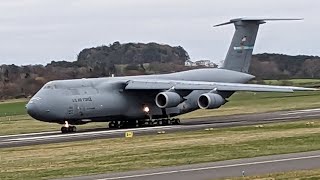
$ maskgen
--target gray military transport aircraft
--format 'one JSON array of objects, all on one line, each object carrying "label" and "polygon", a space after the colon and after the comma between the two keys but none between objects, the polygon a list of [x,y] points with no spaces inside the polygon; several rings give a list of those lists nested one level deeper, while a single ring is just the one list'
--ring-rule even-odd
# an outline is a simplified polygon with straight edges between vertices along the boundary
[{"label": "gray military transport aircraft", "polygon": [[230,24],[234,24],[236,29],[229,49],[222,68],[212,68],[198,69],[167,74],[100,78],[65,80],[57,80],[46,83],[31,99],[26,106],[27,111],[29,115],[38,120],[53,123],[63,124],[61,131],[62,133],[75,132],[77,127],[73,126],[93,122],[109,122],[109,127],[113,128],[136,127],[149,125],[153,126],[157,125],[180,124],[180,120],[172,117],[200,109],[213,109],[218,108],[228,102],[228,98],[236,91],[269,92],[286,92],[316,90],[311,88],[306,88],[287,86],[274,86],[250,84],[244,84],[255,77],[248,73],[253,50],[259,26],[267,21],[278,20],[299,20],[297,19],[259,19],[239,18],[215,26],[220,26]]}]

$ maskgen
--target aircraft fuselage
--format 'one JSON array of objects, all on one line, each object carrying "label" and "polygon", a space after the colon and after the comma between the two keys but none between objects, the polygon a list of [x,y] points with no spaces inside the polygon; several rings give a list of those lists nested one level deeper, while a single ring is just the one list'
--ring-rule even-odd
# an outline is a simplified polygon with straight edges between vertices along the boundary
[{"label": "aircraft fuselage", "polygon": [[[32,98],[27,105],[27,112],[34,118],[41,121],[57,123],[62,123],[67,120],[72,124],[80,124],[89,121],[135,120],[149,118],[149,113],[154,118],[160,118],[169,115],[170,117],[190,112],[198,109],[197,100],[201,94],[209,92],[203,90],[183,91],[179,92],[185,100],[176,107],[166,108],[166,115],[163,114],[163,110],[156,105],[155,98],[160,91],[134,90],[128,91],[124,89],[127,81],[131,79],[147,79],[152,81],[152,79],[171,80],[200,81],[216,82],[245,83],[255,77],[245,73],[228,70],[207,68],[209,69],[200,69],[168,74],[156,75],[130,76],[120,77],[97,78],[66,80],[58,80],[49,82],[42,87]],[[147,106],[151,110],[147,113],[142,109]],[[222,94],[226,99],[233,93]]]}]

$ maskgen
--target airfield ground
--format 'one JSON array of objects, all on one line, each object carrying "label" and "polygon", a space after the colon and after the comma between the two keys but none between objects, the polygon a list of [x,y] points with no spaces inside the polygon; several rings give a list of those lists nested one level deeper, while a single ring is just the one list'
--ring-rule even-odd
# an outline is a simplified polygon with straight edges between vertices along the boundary
[{"label": "airfield ground", "polygon": [[[130,170],[161,167],[194,163],[218,161],[222,160],[276,154],[320,150],[320,119],[311,120],[287,123],[268,124],[262,127],[251,126],[215,129],[211,131],[198,131],[156,135],[142,136],[130,138],[123,138],[96,140],[54,144],[30,146],[15,148],[3,148],[0,152],[0,179],[44,179],[78,175],[125,171]],[[283,110],[307,109],[320,107],[320,92],[276,93],[248,93],[242,92],[234,95],[226,105],[219,109],[206,111],[200,110],[180,117],[184,119],[211,116],[265,112]],[[59,130],[61,125],[45,123],[34,120],[27,115],[24,107],[27,99],[0,102],[0,135]],[[320,170],[274,174],[270,177],[283,177],[283,179],[292,179],[292,177],[309,177],[318,179]],[[77,128],[92,128],[105,127],[107,123],[91,123]],[[265,174],[256,178],[266,178],[270,176]],[[293,83],[304,83],[305,81],[297,80]],[[315,122],[312,124],[306,125],[311,121]],[[320,83],[315,81],[311,83]],[[256,177],[248,177],[252,179]]]},{"label": "airfield ground", "polygon": [[43,145],[32,146],[16,148],[5,148],[0,150],[1,165],[0,172],[0,179],[31,179],[50,178],[99,173],[115,172],[186,164],[217,161],[229,159],[252,157],[267,155],[318,150],[320,149],[320,120],[313,120],[314,124],[308,126],[306,121],[286,123],[270,124],[261,127],[251,126],[215,129],[211,131],[198,131],[159,135],[139,136],[131,138],[123,138],[96,140],[66,143]]}]

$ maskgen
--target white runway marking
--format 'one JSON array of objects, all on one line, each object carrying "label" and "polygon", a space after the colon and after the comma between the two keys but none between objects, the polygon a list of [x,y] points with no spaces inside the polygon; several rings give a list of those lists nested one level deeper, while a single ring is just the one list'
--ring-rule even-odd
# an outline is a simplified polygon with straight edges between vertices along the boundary
[{"label": "white runway marking", "polygon": [[44,134],[42,135],[56,133],[60,133],[60,131],[51,131],[49,132],[41,132],[35,133],[21,134],[6,135],[0,136],[0,138],[3,138],[14,137],[21,136],[29,136],[36,135],[40,135]]},{"label": "white runway marking", "polygon": [[198,171],[207,170],[217,169],[233,167],[242,166],[253,165],[264,164],[273,163],[290,161],[299,160],[309,159],[316,158],[320,158],[320,155],[315,155],[313,156],[297,157],[281,159],[271,160],[263,161],[259,161],[244,163],[233,164],[217,166],[205,167],[199,168],[185,169],[169,171],[158,172],[152,173],[140,174],[124,176],[115,177],[96,179],[97,180],[109,180],[126,179],[133,178],[150,176],[161,175],[177,173],[188,172]]},{"label": "white runway marking", "polygon": [[281,116],[292,115],[301,114],[313,112],[318,112],[319,111],[320,113],[320,108],[315,108],[317,109],[310,109],[302,110],[292,111],[282,114],[281,115]]},{"label": "white runway marking", "polygon": [[[100,134],[106,134],[119,133],[124,132],[122,133],[129,131],[141,131],[159,129],[161,128],[164,129],[164,127],[150,127],[146,128],[142,128],[126,129],[113,130],[101,131],[86,132],[80,133],[60,134],[52,135],[51,135],[39,137],[25,137],[13,139],[8,139],[8,141],[18,141],[27,140],[44,139],[48,139],[62,137],[69,137],[82,136]],[[177,127],[178,129],[178,126],[165,126],[165,129],[169,129],[173,127]]]},{"label": "white runway marking", "polygon": [[290,117],[281,117],[266,119],[262,119],[265,121],[272,120],[276,120],[289,119],[297,119],[302,117],[300,116],[292,116]]},{"label": "white runway marking", "polygon": [[320,115],[318,114],[313,114],[309,115],[305,115],[304,117],[319,117]]}]

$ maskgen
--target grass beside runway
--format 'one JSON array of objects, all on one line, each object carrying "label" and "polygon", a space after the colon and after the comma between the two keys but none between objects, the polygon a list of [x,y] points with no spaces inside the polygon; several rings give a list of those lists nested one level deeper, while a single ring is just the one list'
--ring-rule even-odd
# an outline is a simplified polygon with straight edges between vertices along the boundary
[{"label": "grass beside runway", "polygon": [[237,92],[230,98],[228,103],[217,109],[207,110],[199,110],[180,116],[182,119],[186,119],[203,117],[218,116],[238,114],[245,114],[266,112],[286,110],[308,109],[311,108],[320,108],[320,92],[306,92],[284,93],[264,93],[242,92]]},{"label": "grass beside runway", "polygon": [[210,162],[230,159],[254,157],[258,156],[318,150],[320,149],[320,120],[316,120],[311,124],[306,121],[288,123],[268,124],[262,127],[252,126],[214,129],[211,131],[198,131],[156,135],[143,136],[130,138],[121,138],[76,142],[56,144],[31,146],[27,147],[1,149],[0,154],[0,179],[45,179],[70,176],[94,174],[98,173],[119,172],[123,171],[161,167],[206,162]]},{"label": "grass beside runway", "polygon": [[[285,93],[260,93],[240,92],[235,94],[228,100],[230,100],[227,104],[218,109],[208,110],[199,110],[183,115],[179,116],[182,120],[201,117],[220,116],[224,115],[241,114],[257,113],[274,111],[285,110],[292,110],[301,109],[316,108],[320,108],[320,92],[307,92]],[[26,114],[25,105],[27,100],[23,99],[24,100],[17,100],[0,103],[0,129],[1,127],[0,135],[15,134],[37,132],[45,131],[60,130],[60,125],[41,122],[33,119]],[[78,128],[106,127],[107,123],[90,123],[86,125],[77,126]]]}]

